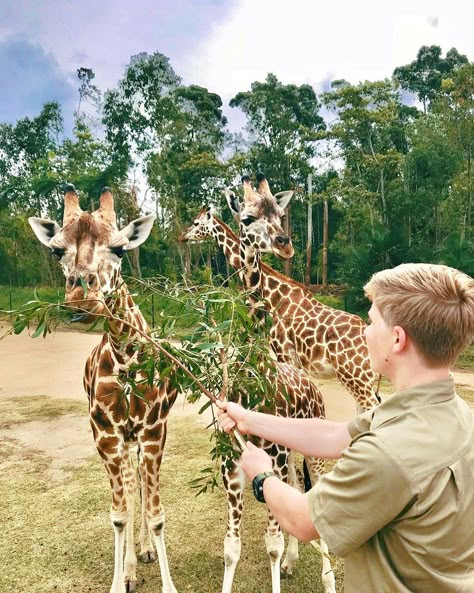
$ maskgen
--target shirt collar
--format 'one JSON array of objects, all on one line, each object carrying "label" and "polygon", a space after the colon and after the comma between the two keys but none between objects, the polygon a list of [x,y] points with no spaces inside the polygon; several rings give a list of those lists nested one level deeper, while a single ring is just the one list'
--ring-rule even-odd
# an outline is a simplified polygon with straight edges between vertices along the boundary
[{"label": "shirt collar", "polygon": [[379,406],[373,410],[372,425],[374,428],[379,426],[389,420],[405,413],[418,407],[444,402],[454,398],[456,394],[452,375],[448,378],[420,385],[395,393]]}]

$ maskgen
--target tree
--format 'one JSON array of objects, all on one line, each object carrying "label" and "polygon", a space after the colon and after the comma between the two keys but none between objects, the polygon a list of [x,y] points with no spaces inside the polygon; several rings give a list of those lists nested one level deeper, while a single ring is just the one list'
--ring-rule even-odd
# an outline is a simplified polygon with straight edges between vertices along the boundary
[{"label": "tree", "polygon": [[442,79],[450,76],[458,67],[469,62],[465,55],[461,54],[454,48],[448,51],[445,58],[442,58],[442,51],[440,47],[434,45],[432,46],[422,46],[418,52],[416,60],[407,65],[398,67],[394,70],[393,75],[403,89],[413,92],[423,105],[423,109],[425,113],[434,100],[440,93],[442,89]]},{"label": "tree", "polygon": [[106,135],[116,153],[116,158],[120,160],[125,170],[146,160],[150,153],[159,153],[164,140],[164,130],[168,129],[175,112],[175,105],[172,93],[180,83],[180,79],[171,66],[167,57],[157,52],[151,55],[144,53],[133,56],[125,71],[124,77],[120,80],[117,88],[107,92],[105,96],[103,122],[106,128]]},{"label": "tree", "polygon": [[80,116],[81,104],[83,101],[87,101],[91,103],[96,107],[100,104],[101,94],[97,86],[93,85],[91,81],[95,78],[95,74],[91,68],[82,67],[77,70],[77,75],[80,82],[80,85],[78,89],[79,97],[77,112],[77,118],[81,117]]},{"label": "tree", "polygon": [[[238,93],[230,102],[230,106],[240,108],[247,117],[247,130],[249,137],[249,150],[242,154],[233,156],[240,164],[243,173],[263,171],[275,189],[282,190],[305,186],[307,175],[312,171],[311,160],[316,154],[316,143],[320,138],[319,133],[325,129],[325,123],[319,112],[320,106],[313,88],[309,85],[283,85],[274,74],[268,74],[265,81],[252,83],[250,91]],[[285,271],[289,276],[291,263],[288,259],[285,263]],[[285,230],[289,233],[290,218],[287,214]]]}]

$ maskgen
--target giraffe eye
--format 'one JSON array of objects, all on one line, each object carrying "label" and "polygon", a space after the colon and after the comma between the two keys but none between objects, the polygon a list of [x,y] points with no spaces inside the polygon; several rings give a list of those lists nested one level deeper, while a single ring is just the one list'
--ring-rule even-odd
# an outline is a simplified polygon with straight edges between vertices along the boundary
[{"label": "giraffe eye", "polygon": [[117,246],[119,247],[111,247],[110,250],[113,254],[120,258],[122,258],[124,254],[124,250],[122,246]]},{"label": "giraffe eye", "polygon": [[64,255],[65,251],[65,250],[61,248],[53,248],[51,251],[51,253],[57,257],[59,261]]},{"label": "giraffe eye", "polygon": [[248,216],[241,220],[243,225],[247,226],[256,221],[255,217],[252,216]]},{"label": "giraffe eye", "polygon": [[194,221],[193,224],[194,226],[198,226],[199,222],[198,221]]}]

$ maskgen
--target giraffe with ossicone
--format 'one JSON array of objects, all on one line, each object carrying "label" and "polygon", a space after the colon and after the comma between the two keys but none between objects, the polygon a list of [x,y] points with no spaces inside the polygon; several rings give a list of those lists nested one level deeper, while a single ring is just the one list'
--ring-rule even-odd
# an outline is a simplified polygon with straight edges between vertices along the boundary
[{"label": "giraffe with ossicone", "polygon": [[143,334],[150,334],[149,326],[129,292],[121,274],[122,257],[127,250],[137,247],[146,240],[152,228],[155,216],[145,216],[133,221],[120,231],[117,226],[113,195],[108,187],[102,190],[99,208],[91,213],[81,210],[75,186],[67,185],[64,199],[63,227],[50,220],[32,217],[29,221],[37,238],[57,256],[66,278],[65,302],[77,312],[76,320],[89,321],[109,310],[113,315],[99,342],[85,363],[84,385],[89,401],[89,416],[96,447],[108,473],[112,495],[110,515],[115,537],[114,577],[109,593],[132,593],[137,585],[137,560],[134,543],[134,501],[137,485],[136,473],[131,460],[131,444],[138,443],[140,481],[142,500],[140,540],[141,558],[145,563],[154,561],[157,553],[160,567],[163,593],[177,593],[170,574],[164,537],[165,515],[161,501],[159,479],[167,431],[167,416],[177,396],[177,387],[172,387],[169,377],[162,379],[156,374],[152,388],[146,381],[140,397],[128,397],[123,388],[130,368],[138,359]]}]

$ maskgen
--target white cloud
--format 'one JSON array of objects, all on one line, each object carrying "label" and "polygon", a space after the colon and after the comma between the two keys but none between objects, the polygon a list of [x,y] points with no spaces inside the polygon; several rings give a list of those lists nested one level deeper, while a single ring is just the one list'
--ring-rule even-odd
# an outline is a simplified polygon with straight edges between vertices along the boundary
[{"label": "white cloud", "polygon": [[472,31],[474,4],[456,0],[447,3],[443,0],[401,0],[397,3],[386,4],[378,0],[340,1],[324,2],[312,0],[239,0],[227,19],[214,25],[207,36],[180,67],[186,81],[200,84],[221,95],[226,102],[239,91],[247,90],[254,80],[263,80],[268,72],[273,72],[285,83],[309,83],[319,89],[325,79],[345,78],[352,82],[390,77],[395,67],[412,61],[421,45],[439,44],[444,52],[454,46],[472,59],[474,52],[474,38]]}]

